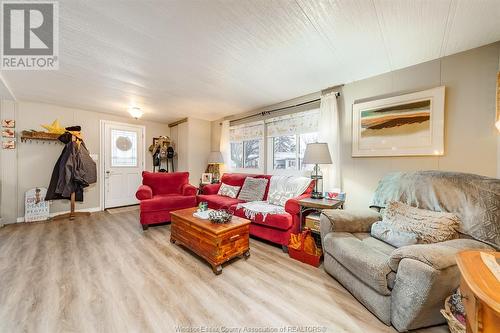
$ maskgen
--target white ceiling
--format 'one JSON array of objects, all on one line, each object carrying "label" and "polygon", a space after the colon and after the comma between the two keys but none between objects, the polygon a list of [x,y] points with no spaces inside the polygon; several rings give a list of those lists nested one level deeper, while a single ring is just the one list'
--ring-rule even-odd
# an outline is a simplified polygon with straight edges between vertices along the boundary
[{"label": "white ceiling", "polygon": [[212,120],[228,115],[247,111],[320,90],[335,85],[361,79],[494,42],[500,40],[500,0],[340,0],[336,1],[304,0],[237,0],[233,1],[199,0],[162,1],[102,0],[85,1],[59,0],[60,24],[60,69],[56,71],[3,71],[2,75],[7,85],[18,100],[36,101],[126,115],[129,104],[139,105],[145,112],[144,119],[168,122],[189,116]]}]

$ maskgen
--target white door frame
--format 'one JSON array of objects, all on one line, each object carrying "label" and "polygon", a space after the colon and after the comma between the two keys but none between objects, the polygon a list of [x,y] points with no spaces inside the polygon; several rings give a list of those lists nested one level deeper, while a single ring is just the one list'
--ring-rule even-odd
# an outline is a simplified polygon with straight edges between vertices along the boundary
[{"label": "white door frame", "polygon": [[100,210],[103,211],[105,206],[104,202],[105,190],[105,160],[104,156],[105,148],[105,125],[108,124],[122,125],[126,126],[139,128],[142,130],[143,136],[142,140],[144,146],[142,150],[142,170],[145,171],[146,157],[146,126],[121,122],[100,119],[100,133],[99,166],[99,173],[98,171],[99,179],[99,191],[100,195],[99,204]]}]

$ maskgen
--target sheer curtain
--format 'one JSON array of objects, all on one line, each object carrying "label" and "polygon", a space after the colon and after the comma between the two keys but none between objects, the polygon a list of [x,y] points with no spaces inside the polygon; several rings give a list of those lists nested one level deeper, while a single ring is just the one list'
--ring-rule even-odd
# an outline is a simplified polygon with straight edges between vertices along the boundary
[{"label": "sheer curtain", "polygon": [[318,142],[327,142],[333,163],[332,165],[322,165],[323,174],[324,178],[323,183],[324,191],[328,191],[341,188],[340,151],[340,146],[339,117],[338,112],[336,92],[331,92],[322,96],[320,105],[318,133]]},{"label": "sheer curtain", "polygon": [[220,173],[229,172],[230,170],[230,163],[231,165],[230,156],[230,125],[228,120],[226,120],[222,122],[220,142],[220,146],[219,148],[224,160],[224,164],[221,167]]}]

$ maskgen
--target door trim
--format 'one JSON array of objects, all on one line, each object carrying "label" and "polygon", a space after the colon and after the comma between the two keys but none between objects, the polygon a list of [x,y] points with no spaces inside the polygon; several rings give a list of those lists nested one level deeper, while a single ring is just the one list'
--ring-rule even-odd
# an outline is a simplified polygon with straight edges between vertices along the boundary
[{"label": "door trim", "polygon": [[131,123],[113,121],[100,119],[99,140],[99,170],[98,174],[99,178],[98,180],[99,184],[99,207],[102,212],[105,208],[105,184],[104,180],[105,168],[105,160],[104,156],[105,148],[105,125],[108,124],[120,125],[138,128],[142,129],[143,136],[142,140],[144,146],[142,150],[142,170],[145,171],[147,145],[146,140],[146,125],[129,124]]}]

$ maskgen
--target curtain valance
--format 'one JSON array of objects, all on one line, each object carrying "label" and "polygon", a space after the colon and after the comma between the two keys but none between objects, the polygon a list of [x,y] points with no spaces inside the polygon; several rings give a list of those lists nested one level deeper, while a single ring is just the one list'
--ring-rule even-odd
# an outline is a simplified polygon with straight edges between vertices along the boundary
[{"label": "curtain valance", "polygon": [[267,126],[267,135],[271,137],[289,135],[316,132],[318,131],[319,110],[310,110],[312,111],[303,112],[274,118],[266,120]]},{"label": "curtain valance", "polygon": [[264,122],[262,121],[257,122],[236,126],[230,127],[230,142],[234,142],[257,139],[262,139],[264,136]]}]

